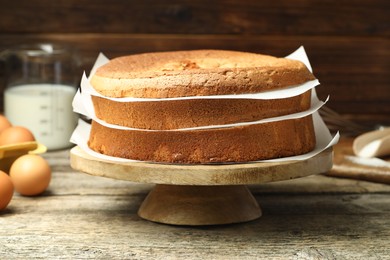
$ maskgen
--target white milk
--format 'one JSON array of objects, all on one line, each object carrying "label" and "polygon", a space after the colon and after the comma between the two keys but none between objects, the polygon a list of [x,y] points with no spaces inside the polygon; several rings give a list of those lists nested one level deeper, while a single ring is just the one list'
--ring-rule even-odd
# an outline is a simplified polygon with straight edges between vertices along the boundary
[{"label": "white milk", "polygon": [[68,142],[77,122],[77,117],[72,108],[72,101],[76,91],[76,87],[54,84],[29,84],[11,87],[6,89],[4,93],[4,109],[5,115],[14,126],[23,126],[32,131],[37,141],[43,144],[49,149],[60,149],[68,147],[72,144]]}]

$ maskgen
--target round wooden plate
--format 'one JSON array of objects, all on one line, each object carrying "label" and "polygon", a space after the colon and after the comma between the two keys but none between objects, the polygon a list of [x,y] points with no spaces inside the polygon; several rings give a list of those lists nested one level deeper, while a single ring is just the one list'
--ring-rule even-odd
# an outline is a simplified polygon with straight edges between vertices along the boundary
[{"label": "round wooden plate", "polygon": [[271,182],[292,179],[326,172],[332,168],[332,149],[330,148],[309,159],[301,161],[275,162],[265,162],[234,164],[212,165],[185,165],[163,164],[140,162],[131,162],[121,163],[104,160],[94,157],[86,153],[77,146],[71,149],[70,155],[71,167],[82,172],[93,175],[128,181],[157,184],[148,195],[142,204],[138,212],[139,216],[145,219],[161,223],[180,225],[207,225],[237,223],[253,220],[261,216],[261,210],[256,201],[248,189],[246,185]]}]

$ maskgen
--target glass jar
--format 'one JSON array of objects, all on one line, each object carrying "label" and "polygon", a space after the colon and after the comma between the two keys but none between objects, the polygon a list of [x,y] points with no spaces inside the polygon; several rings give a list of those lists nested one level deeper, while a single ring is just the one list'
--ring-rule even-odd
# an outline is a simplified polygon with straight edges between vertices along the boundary
[{"label": "glass jar", "polygon": [[74,49],[64,46],[56,44],[36,44],[32,45],[22,45],[5,51],[2,55],[5,65],[4,113],[13,126],[23,126],[29,129],[34,134],[36,141],[42,143],[50,150],[63,149],[71,146],[69,139],[77,123],[77,115],[73,112],[72,105],[72,101],[77,89],[80,77],[79,66],[80,62],[77,53]]}]

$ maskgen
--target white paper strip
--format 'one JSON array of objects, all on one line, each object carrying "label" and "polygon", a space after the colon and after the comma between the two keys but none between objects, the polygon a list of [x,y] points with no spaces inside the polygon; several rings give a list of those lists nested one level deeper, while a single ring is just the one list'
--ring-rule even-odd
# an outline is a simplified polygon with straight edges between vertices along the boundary
[{"label": "white paper strip", "polygon": [[263,100],[272,99],[280,99],[292,97],[299,95],[311,89],[312,89],[320,84],[317,79],[299,85],[277,90],[267,91],[259,93],[247,94],[223,95],[197,96],[180,97],[170,98],[135,98],[131,97],[119,98],[111,98],[104,96],[99,93],[93,88],[89,82],[89,80],[84,73],[82,78],[81,85],[82,92],[91,95],[105,98],[117,102],[147,102],[170,101],[179,100],[202,99],[265,99]]},{"label": "white paper strip", "polygon": [[77,92],[77,93],[73,101],[74,111],[78,113],[82,114],[94,120],[100,124],[110,128],[125,130],[152,131],[184,131],[195,130],[208,129],[225,128],[257,124],[261,124],[266,123],[284,120],[301,118],[309,115],[314,113],[324,105],[329,99],[329,97],[323,102],[318,100],[317,96],[314,94],[312,97],[311,108],[305,111],[300,112],[276,117],[262,119],[257,121],[234,123],[230,124],[218,125],[213,125],[193,127],[176,129],[164,130],[154,130],[134,128],[123,126],[110,124],[98,118],[95,114],[90,94],[88,94]]},{"label": "white paper strip", "polygon": [[[255,161],[258,162],[279,162],[299,160],[305,160],[310,158],[318,154],[337,143],[339,139],[339,132],[333,138],[324,124],[318,113],[314,113],[313,117],[316,139],[316,146],[314,150],[308,153],[301,155],[280,158],[267,160]],[[116,162],[143,162],[145,161],[140,161],[110,156],[98,153],[92,150],[88,147],[87,142],[90,133],[91,125],[81,120],[80,119],[78,125],[70,140],[73,143],[77,145],[84,151],[88,154],[97,158],[109,161]],[[253,163],[252,161],[247,163]]]},{"label": "white paper strip", "polygon": [[[88,78],[84,72],[83,74],[81,84],[82,93],[101,97],[112,100],[118,102],[140,102],[163,101],[179,100],[198,99],[279,99],[291,97],[299,95],[311,89],[312,89],[320,84],[317,79],[300,84],[301,85],[292,86],[282,89],[267,91],[259,93],[243,94],[221,95],[199,96],[180,97],[170,98],[136,98],[132,97],[116,98],[112,98],[106,97],[102,95],[95,90],[90,83],[90,79],[92,75],[96,72],[97,68],[109,62],[109,59],[100,53],[92,69],[89,77]],[[297,60],[303,61],[311,72],[311,67],[307,56],[303,47],[301,47],[293,53],[287,56],[287,58]]]},{"label": "white paper strip", "polygon": [[97,69],[102,66],[109,62],[109,60],[103,53],[99,53],[99,54],[96,61],[95,62],[91,70],[90,75],[90,76],[95,74]]},{"label": "white paper strip", "polygon": [[312,68],[305,50],[303,46],[300,46],[297,50],[290,54],[285,57],[286,58],[294,60],[296,60],[300,61],[305,64],[309,71],[312,72],[313,72]]}]

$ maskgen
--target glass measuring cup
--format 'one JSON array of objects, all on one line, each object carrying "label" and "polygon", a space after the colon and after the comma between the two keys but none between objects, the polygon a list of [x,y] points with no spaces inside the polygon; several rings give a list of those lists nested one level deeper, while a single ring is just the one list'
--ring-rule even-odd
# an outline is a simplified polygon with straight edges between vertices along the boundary
[{"label": "glass measuring cup", "polygon": [[72,101],[77,89],[79,75],[79,59],[77,53],[70,48],[54,44],[37,44],[33,45],[24,45],[5,51],[2,56],[5,63],[6,86],[4,92],[4,114],[13,125],[23,126],[31,130],[37,141],[43,144],[50,150],[66,148],[72,145],[69,140],[77,122],[77,115],[73,112],[72,105]]}]

